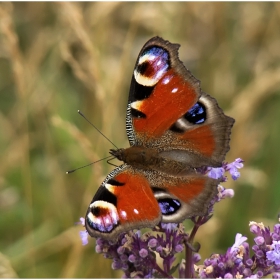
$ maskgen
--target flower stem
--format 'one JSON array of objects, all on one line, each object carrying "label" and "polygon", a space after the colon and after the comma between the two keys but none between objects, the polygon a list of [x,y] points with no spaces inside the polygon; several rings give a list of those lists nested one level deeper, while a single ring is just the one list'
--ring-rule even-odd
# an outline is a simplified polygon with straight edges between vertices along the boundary
[{"label": "flower stem", "polygon": [[187,279],[193,278],[192,269],[192,251],[190,247],[186,244],[185,245],[185,260],[186,258],[185,267],[185,278],[189,278]]},{"label": "flower stem", "polygon": [[[185,257],[186,261],[185,266],[185,277],[188,278],[192,278],[194,277],[193,262],[192,256],[193,254],[192,246],[194,238],[196,233],[200,226],[203,219],[203,217],[198,217],[198,219],[194,222],[194,226],[190,235],[189,236],[188,240],[185,243]],[[189,246],[190,244],[191,246]]]}]

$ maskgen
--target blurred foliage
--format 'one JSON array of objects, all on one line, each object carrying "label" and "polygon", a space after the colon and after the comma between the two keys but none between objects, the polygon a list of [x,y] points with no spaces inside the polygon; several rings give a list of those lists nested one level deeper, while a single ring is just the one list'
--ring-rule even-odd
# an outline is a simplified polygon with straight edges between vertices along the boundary
[{"label": "blurred foliage", "polygon": [[[74,225],[85,213],[91,198],[106,175],[113,168],[104,161],[66,176],[65,171],[102,158],[107,155],[111,145],[76,113],[78,108],[119,147],[128,147],[125,131],[126,106],[131,76],[137,55],[145,42],[156,34],[174,43],[181,43],[180,58],[201,82],[202,89],[216,98],[226,113],[237,120],[232,132],[231,149],[227,156],[227,162],[239,157],[246,161],[240,180],[223,184],[229,188],[235,188],[235,198],[223,201],[216,206],[214,217],[200,230],[196,240],[202,244],[201,252],[203,259],[214,252],[224,252],[234,241],[235,234],[239,232],[252,239],[248,229],[249,221],[254,220],[272,226],[277,220],[280,202],[280,159],[279,155],[280,131],[280,33],[280,4],[269,2],[204,3],[164,2],[103,2],[89,3],[18,2],[0,4],[0,151],[1,155],[0,184],[0,252],[5,255],[15,272],[10,272],[10,276],[46,278],[69,277],[83,278],[120,277],[120,271],[111,271],[111,262],[96,254],[93,240],[84,248],[79,238],[80,226]],[[186,221],[187,229],[192,225]]]}]

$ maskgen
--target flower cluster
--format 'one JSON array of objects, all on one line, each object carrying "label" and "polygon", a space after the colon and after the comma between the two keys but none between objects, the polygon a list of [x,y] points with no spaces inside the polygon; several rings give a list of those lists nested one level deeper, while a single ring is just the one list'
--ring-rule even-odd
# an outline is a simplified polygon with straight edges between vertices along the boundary
[{"label": "flower cluster", "polygon": [[272,274],[273,278],[280,278],[280,224],[276,224],[274,227],[274,232],[270,232],[269,228],[264,226],[262,223],[250,222],[250,231],[257,236],[254,239],[255,245],[252,246],[253,256],[250,257],[249,243],[245,242],[248,239],[237,233],[234,245],[227,250],[226,254],[214,254],[209,258],[204,261],[203,265],[194,266],[200,278],[260,278]]},{"label": "flower cluster", "polygon": [[[175,259],[175,255],[184,249],[183,243],[187,236],[182,226],[177,229],[177,224],[162,224],[154,229],[153,234],[149,232],[143,234],[139,231],[131,231],[121,234],[116,243],[99,238],[96,241],[96,253],[103,253],[104,257],[113,259],[112,266],[113,269],[123,269],[125,278],[151,278],[156,277],[165,278],[169,277],[174,269],[172,266]],[[163,269],[157,264],[156,255],[158,254],[163,260]],[[161,234],[165,231],[165,235]],[[156,231],[158,233],[154,235]]]},{"label": "flower cluster", "polygon": [[279,275],[280,269],[280,224],[274,225],[274,230],[271,232],[269,228],[264,226],[262,223],[250,222],[250,231],[256,236],[254,239],[255,245],[252,246],[252,251],[253,249],[254,255],[253,260],[260,273],[264,276],[274,273],[273,276],[275,278],[280,278],[280,273]]}]

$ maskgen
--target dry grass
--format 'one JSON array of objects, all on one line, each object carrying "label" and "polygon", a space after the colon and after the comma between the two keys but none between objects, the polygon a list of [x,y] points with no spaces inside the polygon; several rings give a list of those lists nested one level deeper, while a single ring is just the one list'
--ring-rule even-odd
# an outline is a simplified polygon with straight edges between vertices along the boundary
[{"label": "dry grass", "polygon": [[280,185],[279,134],[280,102],[280,38],[279,33],[280,3],[167,3],[154,2],[127,3],[123,2],[71,3],[21,3],[0,3],[0,125],[1,129],[0,142],[1,159],[0,180],[0,224],[0,251],[7,257],[1,256],[0,269],[6,277],[18,276],[31,278],[84,277],[116,277],[122,274],[110,270],[110,262],[94,252],[94,240],[86,247],[81,246],[78,233],[80,228],[74,225],[85,213],[87,206],[100,183],[111,168],[104,162],[66,176],[65,171],[99,159],[107,155],[111,145],[87,124],[76,112],[78,108],[115,143],[120,147],[128,145],[125,132],[125,111],[130,81],[137,54],[144,43],[152,36],[159,35],[172,42],[181,44],[180,57],[197,78],[202,81],[202,89],[215,97],[228,114],[236,119],[228,161],[240,156],[247,162],[240,182],[224,184],[235,189],[237,195],[231,200],[223,201],[215,208],[215,215],[208,225],[201,229],[198,240],[202,245],[202,256],[206,257],[213,252],[222,252],[233,243],[235,233],[240,232],[250,237],[248,226],[249,220],[263,221],[270,225],[274,224],[279,209]]}]

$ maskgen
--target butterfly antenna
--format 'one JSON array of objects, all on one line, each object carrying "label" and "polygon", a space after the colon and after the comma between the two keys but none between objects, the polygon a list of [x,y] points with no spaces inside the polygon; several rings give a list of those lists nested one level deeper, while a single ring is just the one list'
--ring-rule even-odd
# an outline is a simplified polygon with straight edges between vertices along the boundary
[{"label": "butterfly antenna", "polygon": [[66,174],[69,174],[75,172],[75,171],[91,165],[106,159],[108,159],[108,161],[113,159],[115,157],[111,156],[106,157],[104,158],[91,163],[75,169],[68,171],[66,171]]},{"label": "butterfly antenna", "polygon": [[[116,158],[114,155],[113,157],[107,160],[107,162],[110,166],[111,165],[115,167],[119,167],[118,166],[110,162],[112,160]],[[279,215],[280,215],[280,214],[279,213]]]},{"label": "butterfly antenna", "polygon": [[78,110],[78,113],[93,127],[106,139],[114,146],[118,149],[118,147],[107,137],[93,124],[88,120],[80,110]]}]

